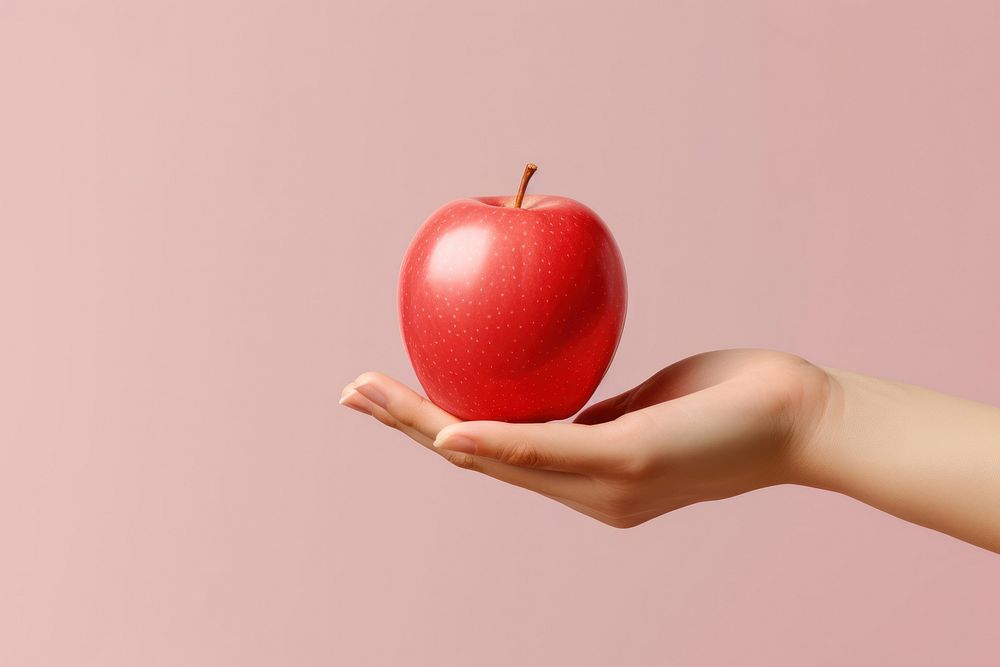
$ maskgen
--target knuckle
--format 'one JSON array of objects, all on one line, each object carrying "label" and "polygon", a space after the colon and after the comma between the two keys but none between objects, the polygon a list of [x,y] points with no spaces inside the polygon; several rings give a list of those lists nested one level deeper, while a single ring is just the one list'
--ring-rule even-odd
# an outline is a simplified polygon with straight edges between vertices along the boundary
[{"label": "knuckle", "polygon": [[437,416],[440,410],[437,406],[428,399],[417,395],[415,395],[404,400],[397,400],[398,406],[395,410],[397,419],[409,428],[423,433],[429,437],[436,437],[439,428],[434,425],[439,420]]},{"label": "knuckle", "polygon": [[448,453],[445,457],[450,463],[459,468],[472,471],[479,471],[479,466],[477,460],[473,455],[462,453]]},{"label": "knuckle", "polygon": [[400,422],[392,415],[384,410],[380,409],[376,407],[372,413],[377,420],[385,425],[398,430],[401,428]]},{"label": "knuckle", "polygon": [[548,458],[543,455],[532,443],[522,440],[517,440],[499,449],[497,459],[508,464],[523,467],[542,467],[548,463]]}]

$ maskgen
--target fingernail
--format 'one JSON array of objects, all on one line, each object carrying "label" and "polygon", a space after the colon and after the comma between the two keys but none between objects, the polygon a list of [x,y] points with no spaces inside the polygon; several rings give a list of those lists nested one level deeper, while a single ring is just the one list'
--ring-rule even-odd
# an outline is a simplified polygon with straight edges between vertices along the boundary
[{"label": "fingernail", "polygon": [[475,454],[477,449],[477,445],[472,439],[457,433],[456,435],[449,436],[439,443],[435,442],[434,446],[439,449],[470,454]]},{"label": "fingernail", "polygon": [[376,405],[386,410],[387,400],[383,393],[373,386],[369,384],[356,385],[355,390]]},{"label": "fingernail", "polygon": [[351,389],[347,394],[342,397],[339,402],[340,404],[365,414],[372,415],[371,409],[368,404],[367,400],[354,389]]}]

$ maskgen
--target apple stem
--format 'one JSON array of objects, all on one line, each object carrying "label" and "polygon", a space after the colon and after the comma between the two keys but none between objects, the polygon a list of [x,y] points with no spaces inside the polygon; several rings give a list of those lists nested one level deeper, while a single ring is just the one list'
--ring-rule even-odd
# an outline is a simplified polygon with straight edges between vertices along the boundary
[{"label": "apple stem", "polygon": [[528,183],[534,173],[539,168],[533,163],[528,163],[524,170],[514,202],[514,208],[521,208],[521,207]]}]

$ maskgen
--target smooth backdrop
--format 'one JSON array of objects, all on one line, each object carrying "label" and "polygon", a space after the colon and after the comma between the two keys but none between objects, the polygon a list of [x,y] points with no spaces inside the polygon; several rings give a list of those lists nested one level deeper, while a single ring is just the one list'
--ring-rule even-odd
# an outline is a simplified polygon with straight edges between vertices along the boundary
[{"label": "smooth backdrop", "polygon": [[617,357],[596,397],[605,397],[692,353],[735,345],[794,351],[816,361],[1000,404],[1000,4],[993,2],[460,2],[3,0],[0,4],[0,666],[622,665],[996,665],[1000,646],[1000,558],[832,494],[788,486],[685,509],[627,532],[605,527],[540,497],[455,468],[371,420],[336,405],[341,387],[367,368],[414,380],[398,334],[394,294],[399,261],[415,229],[434,208],[455,197],[512,193],[526,160],[541,165],[531,190],[579,198],[602,214],[620,243],[630,278],[629,316]]}]

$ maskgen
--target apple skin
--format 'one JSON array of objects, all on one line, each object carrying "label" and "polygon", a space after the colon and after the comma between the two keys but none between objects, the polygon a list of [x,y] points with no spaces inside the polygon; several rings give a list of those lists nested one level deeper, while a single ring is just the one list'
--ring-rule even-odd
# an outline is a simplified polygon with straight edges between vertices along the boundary
[{"label": "apple skin", "polygon": [[592,210],[571,198],[547,195],[526,196],[521,208],[513,208],[513,197],[480,197],[452,201],[434,212],[416,234],[405,255],[400,272],[398,301],[402,338],[417,377],[432,402],[460,419],[517,422],[542,422],[570,417],[581,409],[594,392],[613,358],[624,325],[627,303],[626,277],[620,252],[608,228]]}]

